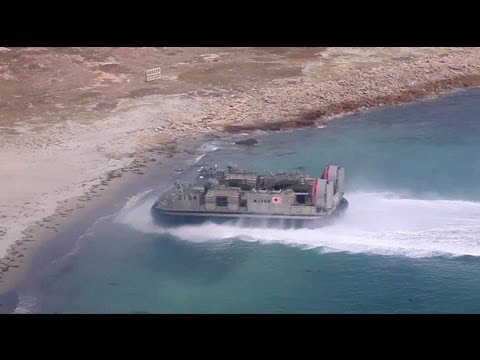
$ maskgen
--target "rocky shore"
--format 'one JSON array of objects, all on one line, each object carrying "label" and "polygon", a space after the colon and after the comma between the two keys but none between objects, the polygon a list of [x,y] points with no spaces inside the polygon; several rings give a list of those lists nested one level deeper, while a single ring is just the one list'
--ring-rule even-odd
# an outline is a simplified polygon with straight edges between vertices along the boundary
[{"label": "rocky shore", "polygon": [[[16,49],[0,48],[0,162],[3,168],[0,179],[0,293],[9,289],[18,277],[13,274],[27,267],[27,259],[42,239],[61,231],[63,224],[91,208],[97,199],[104,197],[105,191],[126,174],[142,175],[142,167],[160,163],[177,151],[184,151],[182,143],[206,134],[219,137],[222,132],[246,132],[256,130],[278,130],[309,126],[327,125],[337,115],[360,111],[373,107],[404,103],[460,88],[480,85],[480,48],[447,49],[414,48],[351,49],[347,48],[287,49],[122,49],[100,49],[92,55],[85,50]],[[145,83],[142,70],[162,62],[163,79],[153,83]],[[59,63],[67,70],[58,70]],[[43,98],[42,88],[49,95]]]},{"label": "rocky shore", "polygon": [[459,88],[480,85],[480,49],[474,49],[470,54],[458,54],[454,53],[442,56],[432,55],[407,64],[386,65],[372,69],[355,72],[341,80],[328,80],[320,82],[302,81],[277,87],[247,92],[235,100],[210,101],[208,105],[209,112],[207,117],[213,119],[208,125],[217,125],[222,131],[237,132],[255,130],[281,130],[313,125],[327,122],[326,118],[333,116],[367,109],[373,107],[405,103]]}]

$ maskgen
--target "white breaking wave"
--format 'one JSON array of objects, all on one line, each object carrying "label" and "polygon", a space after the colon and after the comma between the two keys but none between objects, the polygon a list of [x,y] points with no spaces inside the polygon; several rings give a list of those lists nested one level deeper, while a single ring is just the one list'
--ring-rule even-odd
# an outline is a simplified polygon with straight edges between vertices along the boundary
[{"label": "white breaking wave", "polygon": [[129,199],[119,212],[120,213],[121,213],[127,210],[136,205],[140,201],[147,195],[154,190],[152,189],[150,189],[143,192],[137,194]]},{"label": "white breaking wave", "polygon": [[35,313],[38,303],[37,304],[37,299],[35,296],[25,293],[20,293],[19,296],[19,301],[16,307],[13,312],[13,314],[26,314]]},{"label": "white breaking wave", "polygon": [[198,148],[198,152],[202,153],[206,153],[214,151],[218,149],[219,147],[216,142],[208,142],[202,145]]},{"label": "white breaking wave", "polygon": [[203,154],[199,156],[195,159],[195,164],[196,164],[207,154]]},{"label": "white breaking wave", "polygon": [[219,145],[216,142],[212,141],[213,142],[209,142],[205,143],[199,147],[196,151],[198,153],[200,153],[200,155],[195,158],[194,164],[197,164],[207,153],[215,151],[218,149],[219,149]]},{"label": "white breaking wave", "polygon": [[74,255],[79,251],[81,244],[85,238],[90,237],[94,235],[96,226],[103,222],[108,220],[113,217],[115,220],[120,214],[124,213],[136,205],[150,193],[154,189],[149,189],[134,196],[128,199],[125,205],[116,213],[108,215],[103,216],[99,218],[90,226],[86,229],[84,233],[77,238],[73,247],[68,253],[58,258],[52,260],[50,264],[60,263],[65,261],[69,258]]},{"label": "white breaking wave", "polygon": [[390,255],[399,255],[416,258],[438,256],[460,256],[465,255],[480,256],[480,203],[467,201],[406,199],[391,193],[355,193],[348,196],[350,206],[346,213],[333,224],[316,229],[277,229],[265,227],[253,228],[238,226],[233,222],[220,225],[211,223],[199,225],[187,225],[175,228],[163,228],[155,223],[150,214],[150,208],[155,199],[149,199],[136,207],[131,207],[121,211],[116,221],[129,225],[137,230],[148,233],[170,234],[186,241],[199,242],[209,242],[230,241],[234,239],[271,244],[278,243],[308,249],[317,249],[321,252],[345,252]]}]

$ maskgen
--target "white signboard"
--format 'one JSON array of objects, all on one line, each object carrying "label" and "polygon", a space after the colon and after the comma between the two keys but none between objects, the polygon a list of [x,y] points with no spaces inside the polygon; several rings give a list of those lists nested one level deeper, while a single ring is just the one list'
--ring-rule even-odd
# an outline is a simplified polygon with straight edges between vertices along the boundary
[{"label": "white signboard", "polygon": [[152,69],[146,70],[146,80],[147,82],[155,80],[160,78],[161,76],[161,69],[159,66],[158,68],[154,68]]}]

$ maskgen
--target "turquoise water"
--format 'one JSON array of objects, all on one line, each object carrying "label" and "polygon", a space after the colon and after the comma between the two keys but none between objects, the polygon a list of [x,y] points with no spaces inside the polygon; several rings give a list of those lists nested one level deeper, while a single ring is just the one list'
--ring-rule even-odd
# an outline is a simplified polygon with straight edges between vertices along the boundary
[{"label": "turquoise water", "polygon": [[214,162],[220,165],[235,163],[242,167],[259,170],[293,169],[300,167],[312,175],[320,175],[328,162],[345,166],[347,174],[347,194],[350,204],[347,214],[335,224],[321,229],[294,229],[244,228],[235,224],[187,226],[169,230],[154,224],[149,213],[149,207],[164,185],[171,181],[166,172],[153,174],[139,186],[135,194],[119,212],[99,220],[79,237],[66,235],[64,241],[72,243],[69,254],[44,263],[41,271],[37,271],[21,294],[17,312],[68,313],[469,313],[480,313],[480,89],[471,89],[431,100],[395,107],[378,109],[337,119],[327,127],[269,134],[257,133],[258,146],[244,147],[233,144],[234,138],[218,139],[204,146],[190,159],[179,160],[177,167],[187,168],[181,177],[189,177],[197,170],[187,166],[204,154],[200,161]]}]

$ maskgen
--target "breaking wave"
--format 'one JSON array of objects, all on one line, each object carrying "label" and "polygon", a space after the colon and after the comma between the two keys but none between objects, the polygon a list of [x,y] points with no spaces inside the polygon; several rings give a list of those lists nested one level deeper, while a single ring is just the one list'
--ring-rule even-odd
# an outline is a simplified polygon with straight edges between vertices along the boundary
[{"label": "breaking wave", "polygon": [[73,248],[67,253],[58,258],[52,260],[50,264],[60,264],[66,262],[72,256],[76,255],[79,250],[84,239],[90,237],[94,236],[96,226],[107,220],[111,218],[116,218],[120,214],[125,212],[134,207],[142,201],[147,195],[153,191],[153,188],[140,193],[128,199],[124,206],[115,214],[106,215],[99,218],[91,225],[86,229],[84,233],[79,236],[75,241]]},{"label": "breaking wave", "polygon": [[219,148],[219,145],[214,141],[210,142],[208,142],[200,146],[197,151],[200,153],[206,153],[210,152],[215,151]]},{"label": "breaking wave", "polygon": [[321,252],[345,252],[384,255],[400,255],[415,258],[442,256],[450,257],[467,255],[480,257],[480,203],[465,201],[441,200],[423,200],[402,198],[392,193],[355,193],[348,196],[350,205],[345,215],[337,220],[334,224],[316,229],[277,229],[265,227],[247,228],[234,221],[220,225],[208,222],[201,225],[187,225],[175,228],[163,228],[154,222],[150,214],[150,208],[155,199],[151,197],[134,207],[128,207],[120,212],[116,218],[117,222],[127,224],[139,231],[149,233],[170,234],[184,240],[194,242],[221,242],[236,240],[250,241],[266,244],[282,244],[299,247],[303,249],[317,249]]},{"label": "breaking wave", "polygon": [[207,154],[203,154],[199,156],[195,159],[195,164],[196,164]]},{"label": "breaking wave", "polygon": [[27,293],[20,293],[19,296],[19,301],[15,309],[14,308],[13,314],[28,314],[35,313],[37,309],[38,301],[37,297]]}]

